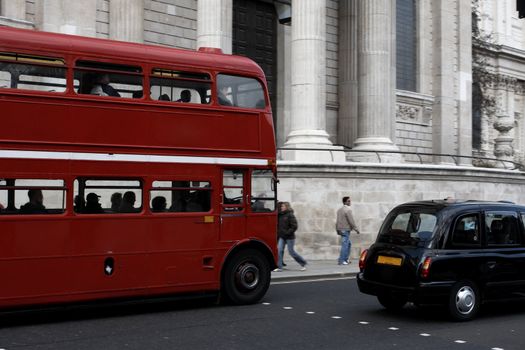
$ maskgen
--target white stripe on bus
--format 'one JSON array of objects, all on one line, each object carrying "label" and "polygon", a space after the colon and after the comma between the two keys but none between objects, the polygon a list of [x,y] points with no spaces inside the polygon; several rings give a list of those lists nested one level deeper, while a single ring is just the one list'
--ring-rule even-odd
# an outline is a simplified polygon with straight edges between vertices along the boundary
[{"label": "white stripe on bus", "polygon": [[241,165],[264,166],[268,165],[268,160],[264,159],[240,158],[204,157],[178,156],[151,155],[129,154],[88,153],[72,152],[31,151],[12,150],[0,150],[0,158],[21,159],[43,159],[66,160],[106,161],[123,162],[167,163],[180,163],[203,164],[236,165]]}]

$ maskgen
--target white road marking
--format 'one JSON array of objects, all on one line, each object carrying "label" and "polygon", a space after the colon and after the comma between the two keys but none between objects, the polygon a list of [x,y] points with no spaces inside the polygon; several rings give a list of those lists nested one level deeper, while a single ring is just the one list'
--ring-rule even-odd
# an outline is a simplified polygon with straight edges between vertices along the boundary
[{"label": "white road marking", "polygon": [[399,328],[395,327],[390,327],[387,329],[392,330],[399,330]]},{"label": "white road marking", "polygon": [[359,324],[366,325],[370,324],[368,323],[370,322],[363,321],[359,321]]},{"label": "white road marking", "polygon": [[493,347],[495,348],[491,348],[491,350],[505,350],[503,348]]},{"label": "white road marking", "polygon": [[420,336],[426,337],[430,337],[431,335],[427,333],[421,333]]},{"label": "white road marking", "polygon": [[456,340],[453,342],[460,344],[468,343],[466,341],[462,340]]},{"label": "white road marking", "polygon": [[305,313],[310,314],[314,314],[316,313],[312,311],[308,311]]},{"label": "white road marking", "polygon": [[342,319],[342,317],[338,316],[333,316],[330,318],[335,319]]},{"label": "white road marking", "polygon": [[283,307],[283,309],[288,310],[294,309],[292,308],[294,307],[285,306],[287,307]]},{"label": "white road marking", "polygon": [[271,305],[271,303],[265,302],[261,304],[268,306],[269,305]]},{"label": "white road marking", "polygon": [[356,277],[354,276],[350,276],[352,277],[342,277],[330,278],[310,279],[305,280],[287,281],[279,281],[271,282],[271,285],[288,284],[300,283],[317,282],[331,281],[342,280],[355,279]]}]

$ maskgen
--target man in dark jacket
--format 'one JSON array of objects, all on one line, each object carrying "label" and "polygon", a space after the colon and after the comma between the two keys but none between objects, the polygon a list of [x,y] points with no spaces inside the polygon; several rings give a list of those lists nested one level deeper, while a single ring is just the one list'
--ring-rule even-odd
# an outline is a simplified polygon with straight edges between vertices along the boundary
[{"label": "man in dark jacket", "polygon": [[293,213],[293,210],[288,202],[282,202],[279,209],[278,226],[278,268],[273,271],[277,272],[282,271],[284,250],[285,244],[288,248],[288,252],[301,267],[301,271],[306,270],[307,261],[294,250],[295,237],[295,233],[298,227],[297,221]]}]

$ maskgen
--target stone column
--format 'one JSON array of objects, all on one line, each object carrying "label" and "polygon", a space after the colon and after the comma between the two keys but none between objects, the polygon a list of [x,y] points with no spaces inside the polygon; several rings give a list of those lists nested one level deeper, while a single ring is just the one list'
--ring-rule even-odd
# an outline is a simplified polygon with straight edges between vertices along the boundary
[{"label": "stone column", "polygon": [[26,20],[26,0],[1,0],[0,5],[1,11],[0,15],[11,19],[20,20]]},{"label": "stone column", "polygon": [[[443,154],[457,154],[456,149],[456,135],[454,126],[457,120],[457,95],[456,82],[459,77],[455,71],[455,67],[458,63],[458,48],[457,17],[456,6],[458,2],[457,0],[432,1],[434,47],[433,48],[433,67],[434,71],[433,92],[435,99],[433,110],[433,152]],[[440,157],[436,156],[433,162],[444,164],[455,164],[453,159],[449,157]]]},{"label": "stone column", "polygon": [[96,20],[97,0],[85,0],[81,1],[61,0],[42,0],[35,3],[37,15],[37,26],[38,30],[95,37],[96,35]]},{"label": "stone column", "polygon": [[[294,1],[292,9],[291,58],[292,64],[291,85],[291,131],[288,135],[285,148],[295,148],[334,149],[326,131],[326,0],[309,0],[307,1]],[[282,152],[283,158],[288,160],[305,161],[344,161],[344,156],[338,148],[337,154],[327,151],[320,151],[298,150]]]},{"label": "stone column", "polygon": [[144,0],[110,0],[109,7],[109,39],[143,43],[144,23]]},{"label": "stone column", "polygon": [[[458,11],[458,51],[459,55],[458,60],[459,78],[458,117],[459,115],[457,143],[458,141],[458,155],[472,156],[472,31],[472,7],[470,1],[457,1]],[[471,165],[472,161],[468,158],[458,158],[461,165]]]},{"label": "stone column", "polygon": [[226,54],[232,54],[232,39],[233,7],[232,0],[198,0],[197,5],[197,48],[204,47],[220,48]]},{"label": "stone column", "polygon": [[[357,10],[358,22],[358,58],[359,62],[358,81],[358,137],[354,144],[354,151],[389,151],[394,152],[399,151],[398,147],[393,143],[391,137],[393,124],[392,120],[395,116],[395,89],[392,81],[393,77],[392,70],[395,70],[395,50],[392,46],[392,36],[395,1],[389,0],[369,0],[358,2]],[[349,159],[356,161],[377,161],[378,157],[375,153],[349,153]],[[398,154],[392,153],[388,154],[380,153],[381,162],[398,162],[402,159]]]},{"label": "stone column", "polygon": [[339,89],[340,103],[338,119],[338,142],[341,144],[351,146],[357,138],[358,108],[358,60],[357,37],[358,28],[357,17],[357,8],[359,0],[348,0],[339,3]]},{"label": "stone column", "polygon": [[26,0],[0,0],[0,26],[9,26],[13,27],[29,29],[33,29],[34,25],[33,23],[26,20]]}]

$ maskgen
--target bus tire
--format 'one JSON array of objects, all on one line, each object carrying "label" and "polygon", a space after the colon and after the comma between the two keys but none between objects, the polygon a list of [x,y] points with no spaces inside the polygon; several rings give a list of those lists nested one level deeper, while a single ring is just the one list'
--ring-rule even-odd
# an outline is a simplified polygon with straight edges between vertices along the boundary
[{"label": "bus tire", "polygon": [[270,265],[264,254],[257,250],[253,249],[247,249],[238,252],[228,260],[225,266],[222,282],[222,293],[226,300],[236,305],[251,304],[258,302],[265,294],[269,287],[271,276]]}]

